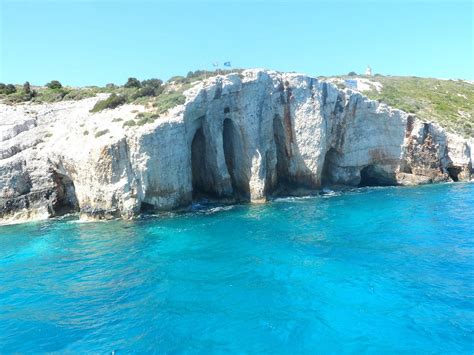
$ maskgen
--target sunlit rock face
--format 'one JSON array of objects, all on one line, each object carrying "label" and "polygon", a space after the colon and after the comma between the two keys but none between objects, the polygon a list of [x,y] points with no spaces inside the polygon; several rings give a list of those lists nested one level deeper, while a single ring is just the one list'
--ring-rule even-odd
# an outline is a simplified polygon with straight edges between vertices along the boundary
[{"label": "sunlit rock face", "polygon": [[472,173],[472,143],[459,136],[446,132],[436,124],[422,122],[406,113],[369,99],[348,89],[340,90],[333,85],[307,76],[258,70],[247,70],[242,73],[215,77],[199,83],[185,92],[187,103],[172,109],[153,123],[140,127],[124,127],[123,123],[146,109],[142,106],[125,105],[116,109],[93,113],[88,112],[103,95],[85,100],[36,105],[0,106],[0,215],[3,220],[44,218],[76,211],[90,218],[132,217],[144,210],[157,209],[166,210],[188,205],[194,200],[204,197],[229,201],[264,201],[269,195],[334,185],[360,186],[421,184],[442,181],[468,181]]}]

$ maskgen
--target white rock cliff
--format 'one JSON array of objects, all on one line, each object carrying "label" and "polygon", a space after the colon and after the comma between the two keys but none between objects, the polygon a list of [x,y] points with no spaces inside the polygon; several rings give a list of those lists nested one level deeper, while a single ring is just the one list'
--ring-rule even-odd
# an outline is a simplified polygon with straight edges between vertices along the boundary
[{"label": "white rock cliff", "polygon": [[4,222],[21,219],[26,220],[50,217],[77,210],[85,217],[101,218],[118,217],[131,218],[145,209],[171,209],[191,204],[193,197],[210,196],[227,200],[260,201],[277,192],[289,192],[298,188],[317,188],[328,185],[364,186],[369,185],[402,185],[449,181],[469,181],[472,173],[473,142],[445,131],[436,124],[423,122],[404,112],[371,100],[356,92],[338,89],[332,84],[299,74],[289,74],[258,70],[247,70],[242,73],[214,77],[198,84],[185,92],[186,103],[171,110],[153,123],[140,127],[123,127],[123,121],[133,118],[137,111],[146,110],[143,106],[125,105],[116,109],[93,113],[88,112],[104,94],[88,99],[50,104],[0,105],[0,219]]}]

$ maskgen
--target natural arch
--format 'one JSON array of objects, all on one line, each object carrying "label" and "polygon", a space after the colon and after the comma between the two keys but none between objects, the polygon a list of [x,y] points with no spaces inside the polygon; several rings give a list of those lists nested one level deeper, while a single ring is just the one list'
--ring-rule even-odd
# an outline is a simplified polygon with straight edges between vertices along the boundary
[{"label": "natural arch", "polygon": [[452,166],[447,168],[448,174],[452,181],[457,182],[459,181],[459,174],[460,174],[462,170],[460,167],[456,166]]},{"label": "natural arch", "polygon": [[232,120],[228,118],[226,118],[223,123],[223,147],[226,166],[231,179],[232,189],[235,197],[241,199],[249,199],[250,197],[249,179],[245,171],[246,167],[243,160],[245,154],[244,149],[239,131]]},{"label": "natural arch", "polygon": [[79,206],[77,198],[73,181],[67,176],[56,171],[52,173],[56,188],[52,196],[53,196],[51,205],[50,212],[52,216],[59,216],[78,211],[79,210]]}]

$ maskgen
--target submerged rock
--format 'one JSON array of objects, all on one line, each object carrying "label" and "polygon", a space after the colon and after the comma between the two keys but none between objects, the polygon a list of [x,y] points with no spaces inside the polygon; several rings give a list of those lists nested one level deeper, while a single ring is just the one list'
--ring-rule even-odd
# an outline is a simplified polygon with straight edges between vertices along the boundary
[{"label": "submerged rock", "polygon": [[156,209],[167,210],[191,204],[194,198],[203,196],[230,201],[261,201],[277,191],[335,185],[357,186],[422,184],[443,181],[467,181],[472,177],[472,141],[444,131],[438,124],[422,122],[409,114],[369,99],[348,89],[341,90],[332,84],[303,75],[259,70],[247,70],[242,73],[214,77],[199,83],[185,92],[186,103],[172,109],[164,116],[144,126],[125,127],[117,118],[130,119],[145,107],[127,104],[116,109],[93,113],[88,112],[102,96],[82,100],[50,104],[0,105],[0,216],[3,220],[44,218],[75,211],[92,218],[131,218],[144,210]]}]

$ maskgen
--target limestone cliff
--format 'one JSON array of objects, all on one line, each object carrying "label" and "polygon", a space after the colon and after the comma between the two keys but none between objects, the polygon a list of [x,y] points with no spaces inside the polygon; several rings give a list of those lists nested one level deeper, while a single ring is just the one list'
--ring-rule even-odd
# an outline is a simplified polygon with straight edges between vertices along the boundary
[{"label": "limestone cliff", "polygon": [[247,70],[242,73],[215,77],[199,83],[185,92],[186,103],[171,110],[153,123],[138,127],[123,127],[123,121],[132,118],[143,106],[126,105],[97,113],[88,112],[102,95],[94,98],[51,104],[0,105],[0,216],[3,220],[44,218],[78,210],[84,216],[101,218],[114,217],[131,218],[146,209],[169,209],[189,205],[193,199],[203,196],[242,201],[260,201],[278,191],[288,191],[301,187],[313,189],[328,185],[346,185],[353,186],[421,184],[442,181],[469,181],[472,173],[472,143],[459,136],[446,132],[436,124],[423,122],[408,114],[371,100],[349,89],[341,90],[332,84],[299,74],[289,74],[258,70]]}]

